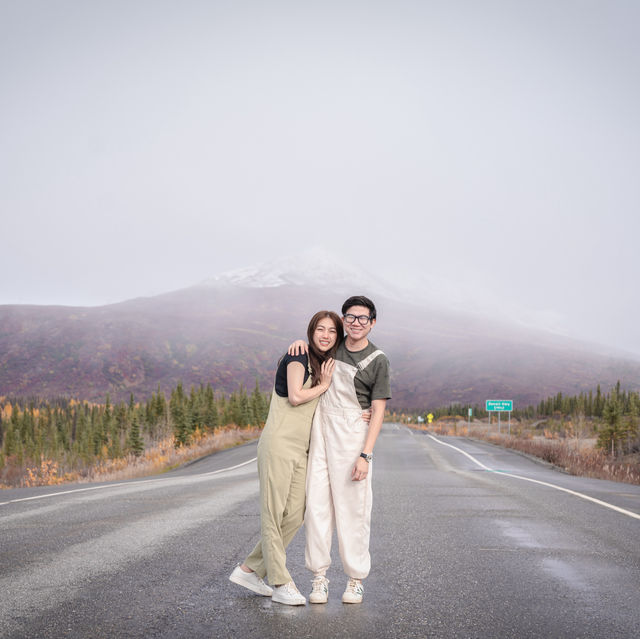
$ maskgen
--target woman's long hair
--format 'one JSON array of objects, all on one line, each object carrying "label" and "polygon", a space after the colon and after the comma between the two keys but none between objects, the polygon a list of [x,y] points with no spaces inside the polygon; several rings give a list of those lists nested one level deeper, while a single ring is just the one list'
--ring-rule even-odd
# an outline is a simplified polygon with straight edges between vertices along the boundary
[{"label": "woman's long hair", "polygon": [[[344,337],[343,325],[340,317],[335,312],[323,310],[316,313],[311,319],[308,326],[307,333],[309,348],[308,358],[311,369],[312,383],[312,387],[320,384],[320,373],[322,364],[328,357],[334,357],[338,346],[342,341]],[[313,336],[320,319],[328,318],[332,320],[336,328],[337,336],[335,345],[328,351],[324,353],[318,350],[314,345]]]}]

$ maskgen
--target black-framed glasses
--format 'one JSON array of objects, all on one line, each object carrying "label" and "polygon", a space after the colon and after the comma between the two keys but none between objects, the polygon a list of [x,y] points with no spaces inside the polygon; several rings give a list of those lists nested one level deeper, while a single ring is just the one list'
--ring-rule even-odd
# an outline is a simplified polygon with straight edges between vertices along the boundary
[{"label": "black-framed glasses", "polygon": [[357,320],[361,326],[365,326],[369,323],[371,319],[369,316],[365,315],[356,316],[352,314],[344,314],[344,319],[347,324],[353,324]]}]

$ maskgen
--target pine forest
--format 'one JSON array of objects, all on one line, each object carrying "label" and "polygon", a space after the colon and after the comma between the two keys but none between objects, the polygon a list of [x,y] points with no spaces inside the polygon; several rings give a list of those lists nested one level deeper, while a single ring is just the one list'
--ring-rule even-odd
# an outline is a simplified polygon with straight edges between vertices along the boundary
[{"label": "pine forest", "polygon": [[180,382],[171,392],[168,399],[160,389],[144,403],[136,402],[132,394],[128,402],[112,403],[108,394],[103,405],[66,398],[47,400],[35,398],[0,398],[0,486],[30,485],[95,478],[95,468],[114,467],[113,461],[134,462],[150,449],[186,449],[205,438],[226,429],[240,430],[261,427],[265,422],[269,404],[269,396],[261,392],[257,385],[251,394],[242,386],[228,396],[216,393],[210,385],[190,388],[187,393]]}]

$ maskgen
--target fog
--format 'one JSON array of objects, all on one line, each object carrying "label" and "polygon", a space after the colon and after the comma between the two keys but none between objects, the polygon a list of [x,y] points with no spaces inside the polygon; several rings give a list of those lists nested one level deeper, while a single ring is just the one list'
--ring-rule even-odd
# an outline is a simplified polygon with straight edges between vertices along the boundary
[{"label": "fog", "polygon": [[640,114],[640,5],[635,2],[586,0],[321,2],[46,0],[4,0],[0,5],[0,208],[2,240],[0,255],[0,304],[98,305],[185,287],[231,269],[320,246],[385,278],[423,281],[438,301],[457,300],[500,316],[640,354],[638,277]]}]

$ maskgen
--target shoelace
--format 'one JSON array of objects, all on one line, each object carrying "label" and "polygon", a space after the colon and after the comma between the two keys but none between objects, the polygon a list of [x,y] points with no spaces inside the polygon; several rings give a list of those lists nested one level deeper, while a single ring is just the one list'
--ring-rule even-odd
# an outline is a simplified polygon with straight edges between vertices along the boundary
[{"label": "shoelace", "polygon": [[347,585],[347,590],[355,594],[361,594],[362,589],[362,585],[361,584],[358,580],[351,578],[350,578]]},{"label": "shoelace", "polygon": [[327,589],[327,585],[328,581],[321,577],[313,578],[312,585],[312,592],[317,593],[324,593]]},{"label": "shoelace", "polygon": [[288,594],[300,594],[299,591],[293,582],[288,582],[284,587]]}]

